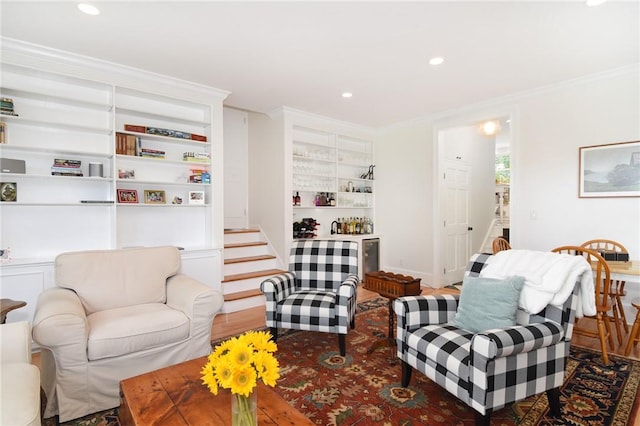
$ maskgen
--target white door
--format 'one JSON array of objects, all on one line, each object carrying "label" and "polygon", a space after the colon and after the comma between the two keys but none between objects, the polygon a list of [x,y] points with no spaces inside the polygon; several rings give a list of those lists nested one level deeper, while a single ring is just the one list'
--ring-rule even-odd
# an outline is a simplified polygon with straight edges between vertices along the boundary
[{"label": "white door", "polygon": [[248,116],[246,112],[224,107],[223,115],[224,165],[224,229],[248,228]]},{"label": "white door", "polygon": [[469,186],[470,166],[461,160],[445,160],[442,164],[441,185],[441,217],[443,221],[442,244],[443,281],[447,284],[454,284],[462,281],[467,262],[470,256],[471,238],[471,230],[469,226]]}]

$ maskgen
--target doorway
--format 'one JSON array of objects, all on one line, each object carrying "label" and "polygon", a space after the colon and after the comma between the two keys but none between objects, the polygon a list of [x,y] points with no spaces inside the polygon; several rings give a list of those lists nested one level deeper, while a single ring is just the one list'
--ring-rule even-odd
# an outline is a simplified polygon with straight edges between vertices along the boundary
[{"label": "doorway", "polygon": [[[475,120],[470,124],[442,127],[436,131],[436,171],[437,181],[435,237],[434,246],[434,284],[441,286],[456,284],[462,281],[468,260],[474,252],[491,252],[491,242],[496,231],[509,233],[510,202],[512,197],[510,181],[511,171],[511,128],[509,115],[490,120],[496,123],[497,132],[493,134],[483,133],[482,124],[488,120]],[[500,162],[500,173],[496,173]],[[500,188],[500,198],[498,198],[498,188]],[[500,175],[502,181],[498,184]]]}]

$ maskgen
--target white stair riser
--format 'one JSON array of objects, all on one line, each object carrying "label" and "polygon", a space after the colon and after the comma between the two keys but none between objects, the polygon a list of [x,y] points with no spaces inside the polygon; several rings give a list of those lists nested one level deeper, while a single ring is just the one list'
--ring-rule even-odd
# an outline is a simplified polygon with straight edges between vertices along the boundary
[{"label": "white stair riser", "polygon": [[224,243],[226,244],[243,243],[250,242],[263,241],[262,237],[260,232],[248,232],[244,233],[224,234]]},{"label": "white stair riser", "polygon": [[221,313],[230,313],[252,308],[265,305],[265,297],[261,295],[237,300],[225,302],[222,307]]},{"label": "white stair riser", "polygon": [[230,259],[244,257],[263,255],[267,254],[271,254],[268,245],[259,245],[255,246],[233,248],[225,248],[223,254],[225,260]]},{"label": "white stair riser", "polygon": [[228,294],[251,290],[259,289],[262,282],[269,277],[257,277],[243,280],[224,282],[222,284],[222,288],[223,294]]},{"label": "white stair riser", "polygon": [[276,268],[276,259],[267,259],[269,260],[264,260],[244,262],[228,264],[224,264],[224,276],[240,274]]}]

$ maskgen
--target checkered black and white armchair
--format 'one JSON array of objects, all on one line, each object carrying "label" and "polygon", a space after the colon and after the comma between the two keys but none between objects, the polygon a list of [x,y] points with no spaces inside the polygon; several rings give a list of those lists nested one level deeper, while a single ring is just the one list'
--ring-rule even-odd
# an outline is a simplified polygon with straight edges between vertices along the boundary
[{"label": "checkered black and white armchair", "polygon": [[[553,414],[560,416],[560,387],[564,381],[565,365],[569,350],[578,299],[576,284],[572,294],[561,308],[549,305],[540,313],[532,315],[519,308],[516,314],[516,325],[502,329],[493,329],[476,333],[455,326],[449,323],[456,316],[460,295],[438,295],[402,297],[394,301],[394,310],[397,316],[397,355],[402,361],[402,386],[408,388],[413,367],[476,410],[476,425],[489,425],[491,413],[511,403],[545,391]],[[464,276],[477,276],[491,258],[491,254],[475,254],[470,261]]]},{"label": "checkered black and white armchair", "polygon": [[320,240],[310,239],[294,241],[290,254],[289,272],[269,278],[261,283],[261,290],[266,297],[266,324],[276,340],[278,328],[293,329],[334,333],[338,334],[340,354],[345,357],[346,349],[345,337],[349,328],[355,327],[356,290],[359,279],[357,275],[358,259],[358,247],[356,242],[337,240]]}]

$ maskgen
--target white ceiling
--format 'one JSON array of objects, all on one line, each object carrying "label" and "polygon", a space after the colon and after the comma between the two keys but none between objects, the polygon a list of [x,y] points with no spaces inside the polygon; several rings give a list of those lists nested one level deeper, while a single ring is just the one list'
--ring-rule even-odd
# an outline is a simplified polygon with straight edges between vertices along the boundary
[{"label": "white ceiling", "polygon": [[[586,7],[582,1],[416,2],[245,2],[93,1],[101,10],[100,16],[87,16],[76,9],[76,2],[0,1],[0,35],[132,66],[230,91],[226,105],[265,113],[283,105],[339,119],[376,127],[427,115],[640,62],[639,1],[611,1],[597,7]],[[431,67],[427,60],[437,55],[445,57],[444,65]],[[352,99],[342,99],[342,91],[354,92]]]}]

